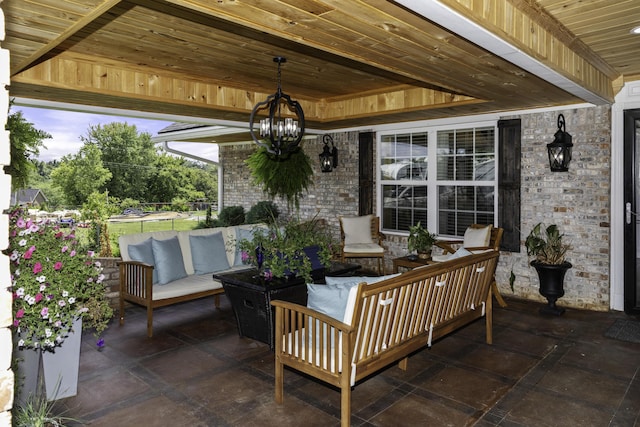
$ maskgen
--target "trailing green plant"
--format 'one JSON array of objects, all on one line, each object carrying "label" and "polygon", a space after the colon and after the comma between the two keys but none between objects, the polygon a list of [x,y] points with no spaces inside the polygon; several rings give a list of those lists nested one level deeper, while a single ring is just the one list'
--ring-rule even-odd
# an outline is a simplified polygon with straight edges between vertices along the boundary
[{"label": "trailing green plant", "polygon": [[276,205],[271,201],[260,201],[251,207],[246,216],[246,223],[251,224],[264,223],[268,224],[276,221],[279,215],[279,211]]},{"label": "trailing green plant", "polygon": [[415,225],[409,227],[408,248],[409,252],[415,250],[420,253],[429,252],[431,249],[433,244],[436,242],[437,238],[436,234],[429,232],[427,228],[422,227],[420,221]]},{"label": "trailing green plant", "polygon": [[326,268],[330,266],[334,251],[337,246],[331,234],[320,220],[315,217],[307,221],[302,221],[298,218],[271,223],[268,228],[258,228],[254,230],[252,239],[243,239],[238,244],[242,252],[243,263],[258,266],[258,258],[260,252],[263,260],[262,267],[268,276],[283,277],[289,274],[295,274],[300,277],[304,277],[309,283],[312,279],[311,275],[312,267],[311,260],[304,249],[310,247],[317,246],[318,261]]},{"label": "trailing green plant", "polygon": [[245,220],[245,212],[244,207],[240,206],[228,206],[223,208],[220,212],[216,226],[232,226],[244,224]]},{"label": "trailing green plant", "polygon": [[289,209],[294,207],[298,210],[300,198],[312,183],[313,170],[311,164],[311,160],[301,148],[296,150],[286,157],[280,157],[269,154],[264,147],[260,147],[245,161],[251,172],[254,184],[262,187],[270,198],[280,197],[285,200]]},{"label": "trailing green plant", "polygon": [[[78,425],[83,424],[81,421],[73,418],[66,417],[61,414],[56,413],[57,406],[55,401],[48,401],[44,385],[41,381],[37,386],[34,394],[30,394],[22,404],[16,404],[12,410],[13,427],[63,427],[68,424]],[[60,385],[58,381],[54,395],[57,394]]]},{"label": "trailing green plant", "polygon": [[562,241],[564,234],[561,234],[557,225],[552,224],[543,229],[543,223],[538,223],[533,228],[525,240],[525,245],[527,249],[527,255],[535,258],[535,261],[545,264],[551,264],[556,265],[563,264],[565,261],[566,252],[572,247]]}]

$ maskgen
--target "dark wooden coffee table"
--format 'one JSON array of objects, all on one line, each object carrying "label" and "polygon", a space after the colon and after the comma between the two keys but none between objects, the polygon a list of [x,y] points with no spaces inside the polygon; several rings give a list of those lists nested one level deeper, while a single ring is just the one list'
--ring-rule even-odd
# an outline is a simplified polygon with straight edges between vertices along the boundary
[{"label": "dark wooden coffee table", "polygon": [[[230,301],[237,321],[239,336],[251,338],[269,344],[270,348],[274,348],[273,336],[274,332],[274,310],[271,306],[271,300],[283,300],[303,305],[307,305],[307,288],[305,279],[299,277],[264,279],[255,268],[214,275],[214,278],[221,281],[226,294]],[[361,266],[357,264],[349,264],[334,262],[329,269],[312,273],[315,283],[324,283],[324,276],[346,276],[353,275]]]},{"label": "dark wooden coffee table", "polygon": [[398,274],[398,267],[403,267],[408,269],[412,269],[418,267],[430,264],[431,262],[431,257],[424,259],[417,256],[412,256],[411,255],[392,259],[393,265],[393,272]]}]

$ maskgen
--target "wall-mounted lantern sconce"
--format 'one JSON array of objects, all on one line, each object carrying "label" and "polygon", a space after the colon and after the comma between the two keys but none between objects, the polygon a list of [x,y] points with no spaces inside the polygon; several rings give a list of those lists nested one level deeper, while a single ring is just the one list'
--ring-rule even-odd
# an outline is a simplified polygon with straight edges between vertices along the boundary
[{"label": "wall-mounted lantern sconce", "polygon": [[554,142],[547,144],[547,146],[550,168],[552,172],[567,172],[568,170],[572,155],[572,136],[565,131],[565,121],[564,117],[561,113],[558,117],[558,130],[554,135]]},{"label": "wall-mounted lantern sconce", "polygon": [[[338,151],[334,144],[333,139],[330,135],[326,134],[323,138],[324,145],[322,153],[319,154],[321,165],[321,172],[332,172],[332,170],[338,166]],[[331,143],[332,149],[329,148],[329,141]]]}]

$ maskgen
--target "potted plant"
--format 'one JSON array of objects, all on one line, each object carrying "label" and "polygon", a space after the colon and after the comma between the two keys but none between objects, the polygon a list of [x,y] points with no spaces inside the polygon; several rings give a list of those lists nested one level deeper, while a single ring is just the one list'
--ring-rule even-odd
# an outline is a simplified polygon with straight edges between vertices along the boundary
[{"label": "potted plant", "polygon": [[[74,228],[61,228],[56,224],[47,220],[35,221],[29,218],[20,207],[9,212],[9,247],[4,251],[10,258],[11,288],[13,295],[13,329],[17,350],[26,355],[33,353],[44,358],[43,363],[46,371],[50,358],[66,353],[70,345],[65,345],[70,336],[77,338],[79,358],[80,320],[85,328],[94,329],[97,335],[105,330],[113,312],[107,300],[101,264],[93,259],[93,252],[83,253],[79,247]],[[57,384],[47,384],[47,395]],[[65,390],[60,386],[59,398],[64,396]],[[105,343],[100,338],[97,343],[100,349]],[[46,383],[49,374],[44,371]],[[35,378],[39,374],[36,367]],[[77,370],[75,375],[77,387]],[[65,364],[71,363],[66,359]]]},{"label": "potted plant", "polygon": [[295,275],[305,278],[308,282],[312,281],[311,271],[321,268],[328,268],[333,257],[333,251],[337,247],[334,243],[333,238],[324,225],[314,217],[311,221],[302,221],[295,219],[284,221],[273,222],[266,228],[259,228],[254,231],[252,239],[243,239],[238,243],[242,253],[243,262],[256,266],[267,278],[276,277],[280,278]]},{"label": "potted plant", "polygon": [[564,278],[566,271],[572,267],[572,264],[565,259],[566,253],[570,249],[570,245],[563,242],[563,236],[555,223],[544,228],[542,223],[538,223],[533,228],[525,240],[525,244],[528,256],[535,258],[529,263],[537,270],[540,285],[539,292],[548,300],[548,305],[542,308],[541,312],[551,314],[560,315],[566,310],[556,306],[556,301],[564,295]]},{"label": "potted plant", "polygon": [[289,209],[293,207],[298,208],[300,198],[313,182],[313,171],[310,159],[301,147],[285,157],[273,156],[262,146],[250,155],[246,162],[251,172],[253,183],[262,187],[265,193],[272,198],[278,196],[285,200]]},{"label": "potted plant", "polygon": [[433,244],[436,242],[437,238],[436,234],[431,233],[425,228],[422,227],[420,221],[415,225],[409,227],[408,248],[409,251],[417,251],[419,258],[426,259],[430,256]]}]

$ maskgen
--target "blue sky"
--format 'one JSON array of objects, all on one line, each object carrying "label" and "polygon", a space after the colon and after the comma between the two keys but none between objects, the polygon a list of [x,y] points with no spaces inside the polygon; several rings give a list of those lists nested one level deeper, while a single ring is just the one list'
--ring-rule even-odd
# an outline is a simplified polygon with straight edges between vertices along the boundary
[{"label": "blue sky", "polygon": [[[115,116],[103,114],[83,113],[59,110],[18,106],[13,106],[11,111],[22,111],[23,115],[27,121],[33,124],[35,128],[49,133],[53,137],[44,141],[46,149],[41,149],[39,159],[43,161],[58,159],[67,154],[75,154],[83,146],[79,136],[86,136],[90,126],[102,125],[114,122],[125,122],[131,125],[135,125],[139,133],[146,132],[156,137],[158,131],[171,124],[171,122],[165,121]],[[174,142],[169,144],[170,147],[212,160],[217,160],[217,145],[213,144],[183,143]]]}]

